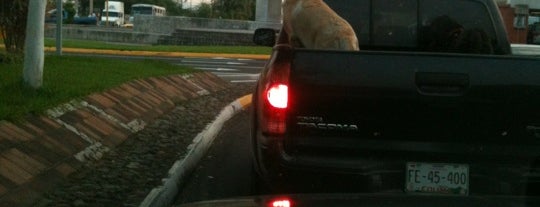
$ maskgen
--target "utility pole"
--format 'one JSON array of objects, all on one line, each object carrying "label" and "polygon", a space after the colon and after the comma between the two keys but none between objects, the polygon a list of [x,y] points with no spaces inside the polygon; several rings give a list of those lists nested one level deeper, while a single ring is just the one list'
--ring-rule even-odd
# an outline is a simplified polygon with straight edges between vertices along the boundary
[{"label": "utility pole", "polygon": [[37,0],[31,0],[29,2],[25,41],[24,58],[23,79],[26,84],[35,89],[42,87],[43,77],[44,53],[44,20],[47,1]]},{"label": "utility pole", "polygon": [[63,16],[63,4],[62,0],[57,0],[56,5],[56,54],[60,56],[62,55],[62,36]]},{"label": "utility pole", "polygon": [[106,3],[105,8],[106,6],[106,21],[105,26],[108,27],[109,25],[109,0],[106,0],[105,3]]},{"label": "utility pole", "polygon": [[93,7],[93,0],[89,0],[89,16],[93,16],[94,12]]}]

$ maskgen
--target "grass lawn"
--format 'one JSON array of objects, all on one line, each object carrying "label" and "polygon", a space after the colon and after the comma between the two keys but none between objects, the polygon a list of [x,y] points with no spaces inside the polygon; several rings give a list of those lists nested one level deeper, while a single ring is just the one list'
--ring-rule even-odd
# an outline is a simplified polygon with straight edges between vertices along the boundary
[{"label": "grass lawn", "polygon": [[[62,46],[68,48],[104,49],[116,50],[135,51],[147,51],[170,52],[182,52],[205,53],[215,53],[238,54],[270,54],[272,49],[271,47],[255,46],[181,46],[159,45],[135,45],[116,43],[112,43],[97,41],[77,40],[67,39],[62,40]],[[50,47],[56,47],[55,39],[49,38],[45,38],[45,46]]]},{"label": "grass lawn", "polygon": [[12,121],[20,119],[29,114],[36,114],[43,113],[45,110],[74,99],[83,97],[94,92],[102,91],[117,86],[134,79],[157,76],[186,73],[193,71],[189,68],[152,60],[130,61],[91,57],[61,56],[47,55],[45,59],[43,87],[36,91],[23,87],[22,80],[22,64],[6,64],[0,63],[0,120],[7,120]]},{"label": "grass lawn", "polygon": [[[150,60],[130,61],[92,57],[60,56],[48,55],[45,59],[43,87],[36,91],[23,87],[22,78],[22,64],[10,64],[0,63],[0,120],[16,121],[29,114],[40,114],[45,110],[74,99],[111,88],[133,79],[190,72],[191,68],[177,66],[162,62]],[[182,52],[205,53],[250,54],[271,54],[271,47],[247,46],[177,46],[155,45],[140,45],[113,43],[94,41],[63,39],[63,47],[70,48],[102,49],[132,51]],[[55,47],[55,39],[45,38],[45,47]],[[5,52],[3,48],[3,40],[0,39],[0,53]]]}]

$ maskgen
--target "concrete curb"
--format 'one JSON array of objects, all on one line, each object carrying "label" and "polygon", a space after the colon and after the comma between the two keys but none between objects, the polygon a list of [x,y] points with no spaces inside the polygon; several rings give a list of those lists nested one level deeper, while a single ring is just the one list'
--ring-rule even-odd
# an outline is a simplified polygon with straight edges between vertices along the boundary
[{"label": "concrete curb", "polygon": [[193,139],[193,143],[188,146],[188,152],[185,157],[175,162],[168,172],[168,177],[162,180],[163,185],[154,188],[146,197],[139,207],[161,207],[170,206],[173,204],[175,197],[179,191],[179,186],[183,184],[186,177],[194,170],[198,163],[204,156],[223,126],[225,122],[241,111],[247,108],[251,103],[252,94],[239,98],[224,108],[222,110],[213,122],[206,126],[206,128]]}]

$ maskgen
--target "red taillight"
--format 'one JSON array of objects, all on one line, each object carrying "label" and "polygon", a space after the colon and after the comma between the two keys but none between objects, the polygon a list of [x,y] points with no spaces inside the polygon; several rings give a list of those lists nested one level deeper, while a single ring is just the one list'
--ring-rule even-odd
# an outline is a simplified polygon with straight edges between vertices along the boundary
[{"label": "red taillight", "polygon": [[262,106],[261,127],[263,134],[282,135],[286,133],[286,117],[290,102],[289,91],[290,59],[293,56],[291,48],[282,46],[275,48],[275,55],[273,55],[268,67],[270,68],[264,80],[265,85],[260,97],[263,102]]},{"label": "red taillight", "polygon": [[271,202],[270,206],[273,207],[291,207],[291,202],[287,199],[278,199],[280,200],[275,200]]},{"label": "red taillight", "polygon": [[271,134],[284,134],[286,127],[286,123],[285,123],[289,97],[288,96],[288,86],[284,84],[273,84],[267,88],[265,97],[266,101],[264,113],[263,132]]},{"label": "red taillight", "polygon": [[288,102],[288,86],[284,84],[275,84],[268,89],[267,95],[267,99],[271,106],[276,108],[285,109],[287,108]]}]

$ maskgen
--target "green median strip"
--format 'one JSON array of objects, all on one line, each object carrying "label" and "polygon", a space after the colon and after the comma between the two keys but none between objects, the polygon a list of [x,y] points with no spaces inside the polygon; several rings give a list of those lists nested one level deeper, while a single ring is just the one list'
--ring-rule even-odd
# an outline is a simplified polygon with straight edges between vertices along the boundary
[{"label": "green median strip", "polygon": [[[8,64],[0,62],[0,120],[8,120],[12,121],[20,119],[29,114],[40,114],[45,110],[74,99],[111,88],[134,79],[191,72],[191,68],[177,66],[162,62],[149,60],[131,61],[93,57],[61,56],[48,55],[45,59],[44,77],[44,84],[42,88],[36,91],[23,87],[22,80],[23,63],[14,63]],[[72,48],[121,51],[129,53],[131,51],[144,51],[155,52],[151,55],[182,55],[186,53],[198,53],[203,56],[214,54],[244,54],[251,58],[260,57],[266,58],[271,52],[271,47],[247,46],[179,46],[157,45],[142,45],[124,44],[95,41],[63,39],[62,45],[66,50]],[[55,39],[45,38],[45,47],[55,47]],[[0,45],[0,53],[4,53],[3,43]]]},{"label": "green median strip", "polygon": [[[180,52],[164,52],[142,51],[129,51],[125,50],[121,51],[120,50],[100,49],[94,49],[72,48],[65,48],[65,47],[61,50],[66,53],[92,54],[109,55],[118,55],[133,56],[156,57],[171,57],[175,58],[190,57],[215,58],[213,57],[230,58],[237,58],[250,59],[267,60],[271,55],[251,54],[237,54],[215,53],[202,53]],[[47,52],[55,52],[57,48],[51,47],[46,47],[45,50]]]},{"label": "green median strip", "polygon": [[[212,53],[235,54],[256,54],[267,55],[271,53],[271,47],[253,46],[182,46],[160,45],[139,45],[115,43],[104,42],[98,41],[78,40],[64,39],[62,42],[62,46],[68,48],[76,48],[93,49],[110,50],[133,51],[142,51],[165,52],[174,52],[197,53]],[[55,39],[45,38],[45,47],[55,47]]]},{"label": "green median strip", "polygon": [[38,114],[42,113],[47,109],[77,98],[80,98],[95,92],[103,91],[120,85],[131,80],[157,76],[188,73],[193,71],[191,68],[169,64],[164,62],[153,60],[133,60],[127,61],[123,60],[92,57],[60,56],[48,55],[45,59],[43,87],[37,91],[24,87],[22,83],[22,63],[18,64],[8,64],[0,63],[0,120],[7,120],[11,121],[18,120],[29,114]]}]

